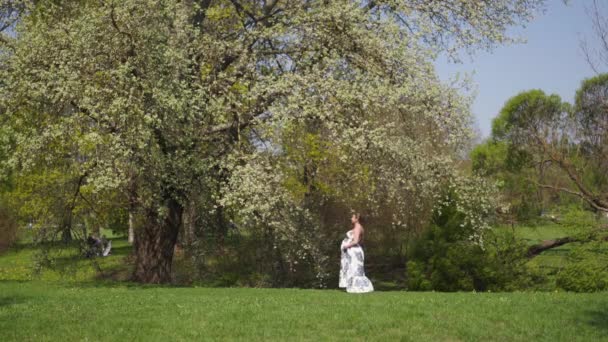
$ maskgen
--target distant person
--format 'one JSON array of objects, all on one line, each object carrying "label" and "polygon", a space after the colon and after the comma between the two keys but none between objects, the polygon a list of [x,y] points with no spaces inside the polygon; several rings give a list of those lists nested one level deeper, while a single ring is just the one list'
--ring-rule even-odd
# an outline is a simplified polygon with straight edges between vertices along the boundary
[{"label": "distant person", "polygon": [[111,240],[109,240],[104,236],[101,238],[92,235],[88,235],[87,242],[88,249],[86,253],[87,258],[88,257],[101,256],[105,257],[111,254]]},{"label": "distant person", "polygon": [[86,256],[89,257],[93,257],[98,255],[102,245],[102,241],[98,238],[96,236],[90,235],[89,235],[86,240],[87,246]]},{"label": "distant person", "polygon": [[363,221],[363,217],[358,213],[354,213],[351,218],[353,228],[346,233],[346,237],[341,244],[341,265],[339,279],[339,288],[345,288],[348,293],[359,293],[372,292],[374,289],[370,280],[365,276],[364,267],[364,252],[361,244],[363,241],[364,230],[362,225]]}]

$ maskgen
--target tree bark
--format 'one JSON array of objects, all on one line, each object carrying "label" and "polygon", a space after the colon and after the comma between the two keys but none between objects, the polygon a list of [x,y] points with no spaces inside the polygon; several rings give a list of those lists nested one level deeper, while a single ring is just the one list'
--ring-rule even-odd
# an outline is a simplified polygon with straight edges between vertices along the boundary
[{"label": "tree bark", "polygon": [[182,219],[183,207],[178,202],[173,199],[166,200],[168,210],[168,214],[163,218],[158,216],[157,210],[153,208],[148,209],[146,217],[146,221],[141,228],[137,230],[134,247],[136,256],[135,266],[133,277],[135,281],[146,283],[167,283],[171,281],[171,268],[174,251]]},{"label": "tree bark", "polygon": [[187,222],[185,222],[184,235],[184,241],[186,246],[190,246],[193,244],[195,235],[197,215],[196,206],[193,202],[188,206],[187,215]]},{"label": "tree bark", "polygon": [[133,173],[130,173],[129,179],[128,192],[128,243],[133,245],[135,240],[135,217],[136,207],[138,202],[136,178]]},{"label": "tree bark", "polygon": [[62,241],[67,244],[68,243],[69,243],[73,240],[71,231],[72,229],[72,211],[74,207],[73,204],[71,207],[67,208],[66,213],[62,219],[61,230]]},{"label": "tree bark", "polygon": [[92,214],[87,218],[86,225],[91,227],[92,234],[95,235],[93,236],[101,237],[101,228],[99,224],[97,222],[94,217],[94,214]]},{"label": "tree bark", "polygon": [[67,227],[62,230],[62,240],[64,243],[68,243],[72,241],[71,228],[69,227]]},{"label": "tree bark", "polygon": [[129,209],[128,218],[128,242],[129,244],[133,244],[134,242],[134,224],[133,220],[134,220],[132,211],[130,210]]}]

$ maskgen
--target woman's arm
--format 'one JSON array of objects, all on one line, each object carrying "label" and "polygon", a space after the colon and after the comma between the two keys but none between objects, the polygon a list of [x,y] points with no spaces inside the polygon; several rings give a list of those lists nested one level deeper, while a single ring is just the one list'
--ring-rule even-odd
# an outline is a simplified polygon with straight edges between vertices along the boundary
[{"label": "woman's arm", "polygon": [[345,249],[346,249],[358,244],[360,242],[361,232],[362,229],[360,225],[357,224],[354,229],[353,232],[353,241],[350,243],[345,245]]}]

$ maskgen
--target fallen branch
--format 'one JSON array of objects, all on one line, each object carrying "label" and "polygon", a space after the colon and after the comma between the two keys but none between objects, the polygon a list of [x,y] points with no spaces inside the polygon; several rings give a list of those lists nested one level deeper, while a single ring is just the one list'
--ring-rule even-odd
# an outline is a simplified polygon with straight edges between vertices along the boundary
[{"label": "fallen branch", "polygon": [[572,237],[567,237],[559,238],[555,239],[545,240],[538,244],[529,247],[526,255],[529,259],[537,256],[543,252],[547,250],[561,246],[569,243],[576,242],[586,242],[596,240],[604,241],[608,241],[608,235],[600,238],[586,238],[584,239]]},{"label": "fallen branch", "polygon": [[549,249],[555,248],[564,245],[568,243],[580,241],[582,240],[571,237],[564,237],[562,238],[554,239],[542,241],[540,244],[534,245],[529,248],[526,255],[528,258],[532,258],[536,256]]}]

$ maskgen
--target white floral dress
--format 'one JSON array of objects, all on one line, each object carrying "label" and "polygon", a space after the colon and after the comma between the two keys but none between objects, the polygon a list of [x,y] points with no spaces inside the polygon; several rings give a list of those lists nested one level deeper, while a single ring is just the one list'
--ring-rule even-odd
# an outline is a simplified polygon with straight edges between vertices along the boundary
[{"label": "white floral dress", "polygon": [[365,276],[364,267],[364,253],[362,247],[358,244],[351,247],[346,250],[343,249],[344,245],[353,241],[353,231],[349,230],[346,234],[346,238],[341,242],[341,265],[339,279],[339,288],[346,288],[346,291],[350,293],[359,293],[372,292],[374,289],[370,280]]}]

